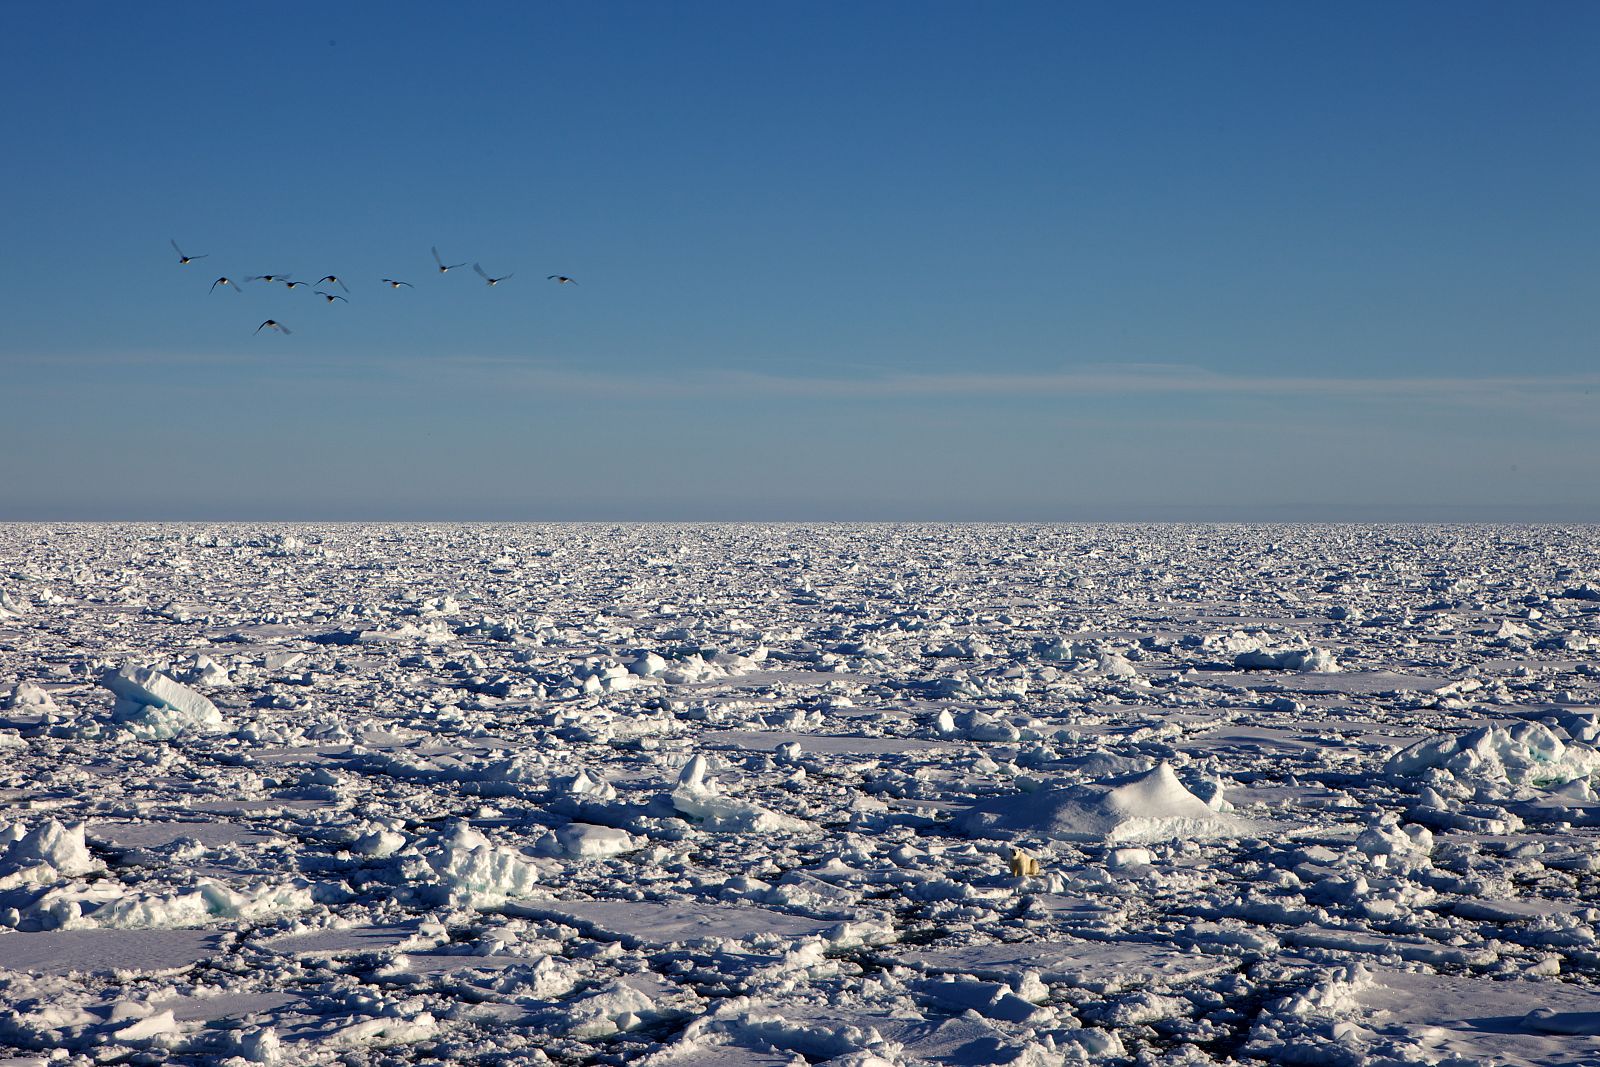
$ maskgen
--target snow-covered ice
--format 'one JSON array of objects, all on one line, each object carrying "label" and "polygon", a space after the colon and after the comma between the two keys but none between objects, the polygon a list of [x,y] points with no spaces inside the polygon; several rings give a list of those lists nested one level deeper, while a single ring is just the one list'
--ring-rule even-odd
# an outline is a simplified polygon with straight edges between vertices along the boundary
[{"label": "snow-covered ice", "polygon": [[1574,1064],[1600,1062],[1600,529],[1514,526],[300,525],[0,525],[0,1062],[837,1064],[1301,1063]]}]

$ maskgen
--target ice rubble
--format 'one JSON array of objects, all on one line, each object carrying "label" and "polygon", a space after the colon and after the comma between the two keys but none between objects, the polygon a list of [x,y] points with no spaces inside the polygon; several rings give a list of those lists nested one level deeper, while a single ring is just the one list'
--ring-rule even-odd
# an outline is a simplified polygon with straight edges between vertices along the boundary
[{"label": "ice rubble", "polygon": [[[1565,1064],[1600,1057],[1582,1016],[1600,961],[1588,881],[1600,867],[1592,744],[1600,737],[1600,613],[1589,598],[1561,595],[1600,570],[1595,533],[1581,528],[732,526],[78,527],[0,527],[30,608],[0,648],[0,670],[17,680],[0,735],[0,802],[11,805],[0,848],[0,938],[147,937],[137,992],[57,969],[9,976],[0,996],[0,1042],[83,1057],[316,1062],[387,1045],[387,1060],[732,1063],[1110,1062],[1314,1058],[1367,1066],[1447,1052],[1463,1060]],[[95,716],[94,683],[118,662],[152,671],[110,716]],[[226,684],[225,722],[194,701]]]},{"label": "ice rubble", "polygon": [[63,929],[175,929],[209,926],[225,922],[258,922],[315,907],[318,903],[316,889],[307,882],[265,882],[236,888],[212,878],[198,878],[192,885],[174,890],[140,891],[118,894],[108,899],[99,899],[97,894],[55,893],[44,901],[46,913]]}]

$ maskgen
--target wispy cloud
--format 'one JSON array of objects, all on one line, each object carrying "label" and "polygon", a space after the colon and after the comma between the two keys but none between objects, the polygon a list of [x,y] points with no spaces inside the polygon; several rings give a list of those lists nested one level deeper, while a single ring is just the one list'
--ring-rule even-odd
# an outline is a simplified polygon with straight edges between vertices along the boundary
[{"label": "wispy cloud", "polygon": [[749,397],[863,399],[970,397],[990,398],[1191,396],[1224,398],[1341,399],[1366,402],[1401,402],[1445,406],[1508,409],[1547,405],[1600,410],[1600,374],[1467,376],[1463,375],[1309,375],[1221,372],[1181,363],[1088,364],[1046,372],[910,372],[869,365],[817,374],[703,366],[680,371],[597,369],[557,360],[459,354],[440,356],[343,355],[333,360],[277,351],[271,357],[197,352],[10,356],[13,366],[147,367],[193,368],[207,366],[289,369],[317,378],[387,377],[441,384],[455,382],[493,388],[588,396],[635,397]]},{"label": "wispy cloud", "polygon": [[1094,397],[1176,395],[1303,398],[1334,397],[1356,400],[1428,401],[1472,405],[1546,401],[1583,396],[1600,389],[1600,375],[1435,376],[1310,376],[1222,373],[1182,364],[1099,365],[1037,373],[924,372],[871,372],[815,376],[737,369],[698,369],[677,374],[589,371],[551,364],[535,365],[508,358],[451,357],[431,367],[449,366],[459,373],[492,378],[504,386],[630,395],[679,396],[743,395],[850,399],[981,396],[990,397]]}]

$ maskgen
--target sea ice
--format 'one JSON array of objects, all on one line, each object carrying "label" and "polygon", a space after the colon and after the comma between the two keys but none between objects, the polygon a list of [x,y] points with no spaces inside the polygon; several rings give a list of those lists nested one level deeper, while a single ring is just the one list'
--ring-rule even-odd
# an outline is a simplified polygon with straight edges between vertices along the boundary
[{"label": "sea ice", "polygon": [[1355,1067],[1411,1062],[1559,1066],[1600,1061],[1596,1028],[1600,701],[1600,610],[1580,590],[1600,572],[1600,538],[1592,527],[1073,525],[300,525],[0,524],[0,578],[13,598],[0,653],[0,968],[0,1043],[22,1056],[125,1062],[439,1062],[850,1065],[1330,1062]]}]

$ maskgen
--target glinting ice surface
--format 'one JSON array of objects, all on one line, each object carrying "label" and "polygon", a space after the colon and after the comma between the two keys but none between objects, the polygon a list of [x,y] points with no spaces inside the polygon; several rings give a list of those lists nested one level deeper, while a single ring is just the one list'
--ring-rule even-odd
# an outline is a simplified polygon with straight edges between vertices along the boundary
[{"label": "glinting ice surface", "polygon": [[1600,800],[1600,530],[1590,527],[538,525],[274,526],[0,526],[0,1047],[9,1055],[151,1062],[434,1062],[722,1064],[1413,1063],[1600,1063]]}]

